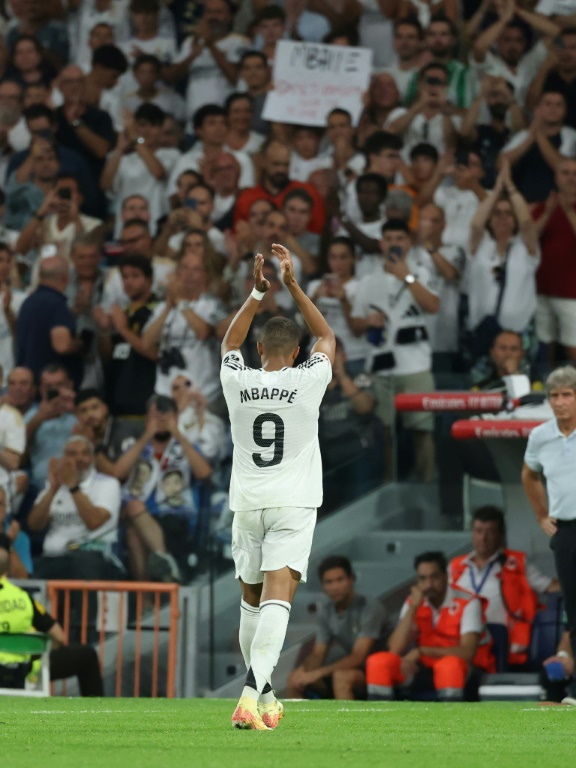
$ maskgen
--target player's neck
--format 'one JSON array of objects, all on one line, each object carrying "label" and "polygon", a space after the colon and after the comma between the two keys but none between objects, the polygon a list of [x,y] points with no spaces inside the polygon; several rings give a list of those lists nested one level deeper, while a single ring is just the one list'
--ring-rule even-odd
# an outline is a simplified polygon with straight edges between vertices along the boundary
[{"label": "player's neck", "polygon": [[282,356],[280,357],[262,357],[262,369],[267,372],[278,371],[285,367],[293,367],[294,360],[290,357]]}]

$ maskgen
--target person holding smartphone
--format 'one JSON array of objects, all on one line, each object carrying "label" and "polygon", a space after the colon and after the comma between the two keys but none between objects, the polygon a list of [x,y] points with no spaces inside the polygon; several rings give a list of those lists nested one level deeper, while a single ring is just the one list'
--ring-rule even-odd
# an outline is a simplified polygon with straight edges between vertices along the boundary
[{"label": "person holding smartphone", "polygon": [[[69,260],[73,240],[79,235],[92,233],[96,241],[104,236],[104,222],[97,218],[81,213],[83,199],[76,177],[60,174],[52,188],[47,194],[42,204],[23,229],[16,244],[16,252],[27,255],[32,262],[36,251],[44,245],[49,244],[56,246],[59,254]],[[35,273],[33,281],[38,280]]]},{"label": "person holding smartphone", "polygon": [[443,63],[431,62],[419,70],[417,96],[409,108],[399,107],[391,112],[383,129],[404,139],[403,159],[408,160],[411,149],[420,143],[425,142],[434,145],[440,153],[455,147],[460,118],[457,113],[458,111],[448,99],[449,78],[449,70]]},{"label": "person holding smartphone", "polygon": [[[383,256],[382,267],[359,281],[351,314],[351,327],[356,336],[367,338],[369,349],[365,370],[374,374],[374,387],[377,399],[376,412],[385,425],[385,478],[393,478],[392,429],[395,419],[394,396],[400,393],[421,393],[434,391],[434,380],[431,372],[432,352],[426,325],[427,316],[438,313],[440,302],[437,283],[431,272],[429,254],[420,246],[413,246],[409,227],[405,221],[392,219],[383,224],[380,245]],[[433,416],[429,413],[405,413],[402,424],[411,432],[413,437],[417,476],[420,481],[431,482],[434,470]]]}]

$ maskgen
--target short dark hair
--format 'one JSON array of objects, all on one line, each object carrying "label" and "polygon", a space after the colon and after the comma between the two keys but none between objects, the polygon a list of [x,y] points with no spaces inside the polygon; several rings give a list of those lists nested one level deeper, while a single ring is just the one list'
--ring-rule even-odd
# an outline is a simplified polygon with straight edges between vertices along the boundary
[{"label": "short dark hair", "polygon": [[394,23],[394,32],[396,32],[400,26],[410,26],[415,29],[418,33],[419,39],[422,40],[424,36],[424,31],[419,19],[415,16],[410,15],[396,20]]},{"label": "short dark hair", "polygon": [[129,11],[133,13],[160,13],[160,0],[131,0],[129,7]]},{"label": "short dark hair", "polygon": [[569,36],[576,36],[576,26],[571,26],[573,27],[567,27],[561,30],[559,34],[560,37]]},{"label": "short dark hair", "polygon": [[253,101],[250,95],[246,92],[236,92],[229,95],[226,99],[224,106],[225,114],[228,115],[233,104],[238,101],[243,100],[248,101],[251,107],[253,107]]},{"label": "short dark hair", "polygon": [[327,119],[334,115],[342,115],[348,118],[351,124],[352,122],[352,116],[350,112],[340,107],[336,107],[331,110],[327,115]]},{"label": "short dark hair", "polygon": [[266,56],[262,51],[252,50],[248,50],[241,56],[239,64],[240,68],[242,67],[245,62],[248,58],[259,58],[264,65],[268,66],[268,60]]},{"label": "short dark hair", "polygon": [[313,199],[309,193],[303,188],[296,188],[287,193],[283,200],[282,207],[284,207],[287,202],[294,199],[298,199],[306,203],[312,209],[314,203]]},{"label": "short dark hair", "polygon": [[112,70],[124,74],[128,69],[128,62],[127,58],[121,49],[114,45],[103,45],[93,51],[92,58],[92,66],[99,66],[103,68]]},{"label": "short dark hair", "polygon": [[195,131],[203,126],[204,121],[209,117],[214,116],[221,116],[225,117],[226,115],[224,108],[216,104],[206,104],[195,111],[193,118],[193,127]]},{"label": "short dark hair", "polygon": [[339,235],[330,239],[327,245],[328,250],[332,245],[342,245],[346,247],[355,258],[356,256],[356,252],[354,243],[351,238],[343,235]]},{"label": "short dark hair", "polygon": [[133,66],[133,71],[137,70],[141,66],[145,64],[151,64],[155,68],[158,73],[161,73],[162,65],[159,59],[155,56],[151,54],[142,54],[135,59]]},{"label": "short dark hair", "polygon": [[134,121],[144,121],[155,127],[161,127],[166,116],[166,112],[155,104],[149,103],[143,103],[138,107],[134,113]]},{"label": "short dark hair", "polygon": [[458,34],[458,30],[456,25],[452,19],[448,17],[445,13],[440,11],[434,14],[432,14],[428,25],[428,30],[432,24],[437,23],[444,23],[448,25],[450,29],[451,34],[456,38]]},{"label": "short dark hair", "polygon": [[432,61],[427,64],[420,69],[417,76],[419,82],[423,81],[426,76],[430,71],[434,70],[438,70],[443,71],[446,78],[447,83],[449,83],[449,73],[447,67],[443,64],[439,62]]},{"label": "short dark hair", "polygon": [[257,27],[262,21],[271,20],[279,20],[284,23],[286,20],[286,14],[283,8],[275,5],[264,7],[256,17],[254,21],[254,26]]},{"label": "short dark hair", "polygon": [[425,157],[432,160],[436,163],[439,161],[439,155],[438,151],[434,145],[424,142],[420,142],[412,148],[409,154],[410,160],[412,161],[419,157]]},{"label": "short dark hair", "polygon": [[48,119],[50,123],[54,123],[54,113],[50,108],[43,104],[32,104],[23,111],[23,115],[26,121],[27,122],[44,117]]},{"label": "short dark hair", "polygon": [[384,223],[382,227],[381,232],[383,234],[386,232],[396,232],[401,231],[405,233],[409,236],[411,235],[409,226],[407,222],[401,219],[390,219]]},{"label": "short dark hair", "polygon": [[483,522],[492,522],[496,523],[500,534],[504,536],[506,532],[506,527],[504,513],[500,508],[494,505],[486,505],[475,510],[472,516],[472,524],[476,521]]},{"label": "short dark hair", "polygon": [[386,180],[382,175],[375,173],[365,173],[357,178],[355,185],[356,191],[358,192],[361,186],[366,183],[375,184],[379,187],[379,190],[383,198],[387,197],[388,187]]},{"label": "short dark hair", "polygon": [[12,251],[10,247],[7,242],[1,241],[0,242],[0,252],[6,252],[11,255],[12,255]]},{"label": "short dark hair", "polygon": [[146,406],[146,414],[150,411],[153,406],[155,406],[163,412],[173,411],[173,412],[177,413],[178,409],[175,401],[170,397],[164,395],[154,394],[148,399]]},{"label": "short dark hair", "polygon": [[77,407],[88,400],[93,399],[97,399],[106,404],[105,398],[102,393],[98,389],[94,388],[86,388],[79,391],[76,395],[74,401],[75,406]]},{"label": "short dark hair", "polygon": [[365,142],[362,150],[366,158],[373,154],[378,154],[385,149],[391,149],[399,151],[403,148],[403,141],[400,136],[384,131],[376,131]]},{"label": "short dark hair", "polygon": [[348,557],[341,555],[331,555],[322,560],[318,567],[318,574],[320,581],[322,581],[325,573],[329,570],[337,568],[343,569],[348,577],[352,578],[354,577],[354,573],[351,562]]},{"label": "short dark hair", "polygon": [[190,192],[190,193],[197,189],[204,189],[209,192],[210,196],[213,201],[215,197],[215,191],[212,187],[202,180],[197,184],[193,188]]},{"label": "short dark hair", "polygon": [[149,259],[142,255],[136,254],[122,256],[118,266],[121,274],[123,267],[130,267],[137,269],[143,273],[144,277],[152,281],[153,279],[153,268]]},{"label": "short dark hair", "polygon": [[442,551],[426,551],[416,556],[414,560],[414,570],[417,570],[421,563],[436,563],[439,567],[442,573],[447,573],[448,565],[447,559],[445,555]]},{"label": "short dark hair", "polygon": [[359,45],[360,40],[358,31],[353,27],[340,26],[340,27],[335,28],[327,34],[325,36],[322,41],[325,44],[332,44],[334,40],[343,37],[347,39],[350,46],[355,47]]},{"label": "short dark hair", "polygon": [[298,326],[293,320],[283,317],[276,317],[267,321],[264,325],[261,332],[260,341],[268,352],[288,352],[293,350],[299,346],[301,334]]}]

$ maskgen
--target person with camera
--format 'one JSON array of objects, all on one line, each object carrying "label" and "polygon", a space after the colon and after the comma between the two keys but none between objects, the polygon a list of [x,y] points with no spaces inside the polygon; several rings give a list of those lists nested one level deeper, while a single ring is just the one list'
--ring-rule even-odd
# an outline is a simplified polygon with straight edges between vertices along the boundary
[{"label": "person with camera", "polygon": [[20,233],[15,249],[17,253],[25,255],[38,249],[45,244],[57,245],[59,254],[69,259],[73,240],[81,234],[91,233],[97,239],[103,239],[104,224],[100,219],[81,213],[83,197],[79,189],[78,181],[75,177],[60,174],[53,188],[46,195],[42,204]]},{"label": "person with camera", "polygon": [[215,402],[221,394],[218,372],[218,360],[213,331],[216,324],[227,315],[219,300],[207,293],[208,272],[204,257],[189,252],[181,257],[176,268],[174,279],[169,283],[165,301],[158,304],[143,334],[144,348],[158,353],[155,392],[169,397],[171,375],[175,369],[188,371],[193,378],[196,386],[207,399],[209,404]]},{"label": "person with camera", "polygon": [[[395,419],[394,396],[399,393],[430,392],[434,390],[434,380],[431,372],[432,352],[426,325],[427,316],[438,312],[440,302],[437,283],[431,272],[429,255],[421,246],[413,246],[407,222],[391,219],[383,225],[380,244],[383,255],[383,267],[361,279],[358,285],[351,314],[352,331],[358,336],[365,336],[368,342],[367,371],[375,374],[373,384],[377,400],[376,414],[381,418],[385,428],[385,477],[391,477],[393,473],[392,428]],[[405,413],[403,423],[413,434],[417,478],[430,483],[434,470],[433,416],[428,413]]]},{"label": "person with camera", "polygon": [[386,131],[402,137],[404,141],[404,156],[408,157],[410,150],[419,143],[428,142],[434,145],[441,153],[453,147],[456,141],[456,132],[459,122],[456,108],[448,101],[449,72],[446,66],[440,63],[431,62],[420,69],[418,76],[418,88],[416,100],[409,108],[399,107],[391,112],[384,127]]}]

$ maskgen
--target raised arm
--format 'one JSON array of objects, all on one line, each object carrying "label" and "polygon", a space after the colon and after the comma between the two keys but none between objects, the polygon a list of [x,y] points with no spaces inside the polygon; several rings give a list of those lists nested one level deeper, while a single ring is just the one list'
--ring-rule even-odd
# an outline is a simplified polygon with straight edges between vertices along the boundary
[{"label": "raised arm", "polygon": [[[244,342],[248,334],[252,322],[258,310],[261,298],[256,298],[251,294],[238,311],[230,323],[222,341],[221,348],[221,354],[223,358],[228,352],[240,348]],[[270,285],[269,281],[263,277],[263,272],[264,256],[259,253],[255,256],[253,273],[254,275],[254,290],[263,294],[269,289]]]},{"label": "raised arm", "polygon": [[322,314],[312,301],[299,286],[294,276],[293,266],[289,251],[284,246],[277,244],[272,244],[272,253],[280,260],[282,279],[291,294],[311,333],[317,340],[311,350],[312,354],[319,352],[326,354],[332,365],[334,361],[335,349],[335,337],[331,328]]},{"label": "raised arm", "polygon": [[515,186],[511,178],[509,165],[505,164],[502,170],[504,177],[504,185],[517,220],[518,224],[519,232],[528,251],[531,256],[536,255],[538,247],[538,230],[529,210],[528,206],[523,196]]}]

